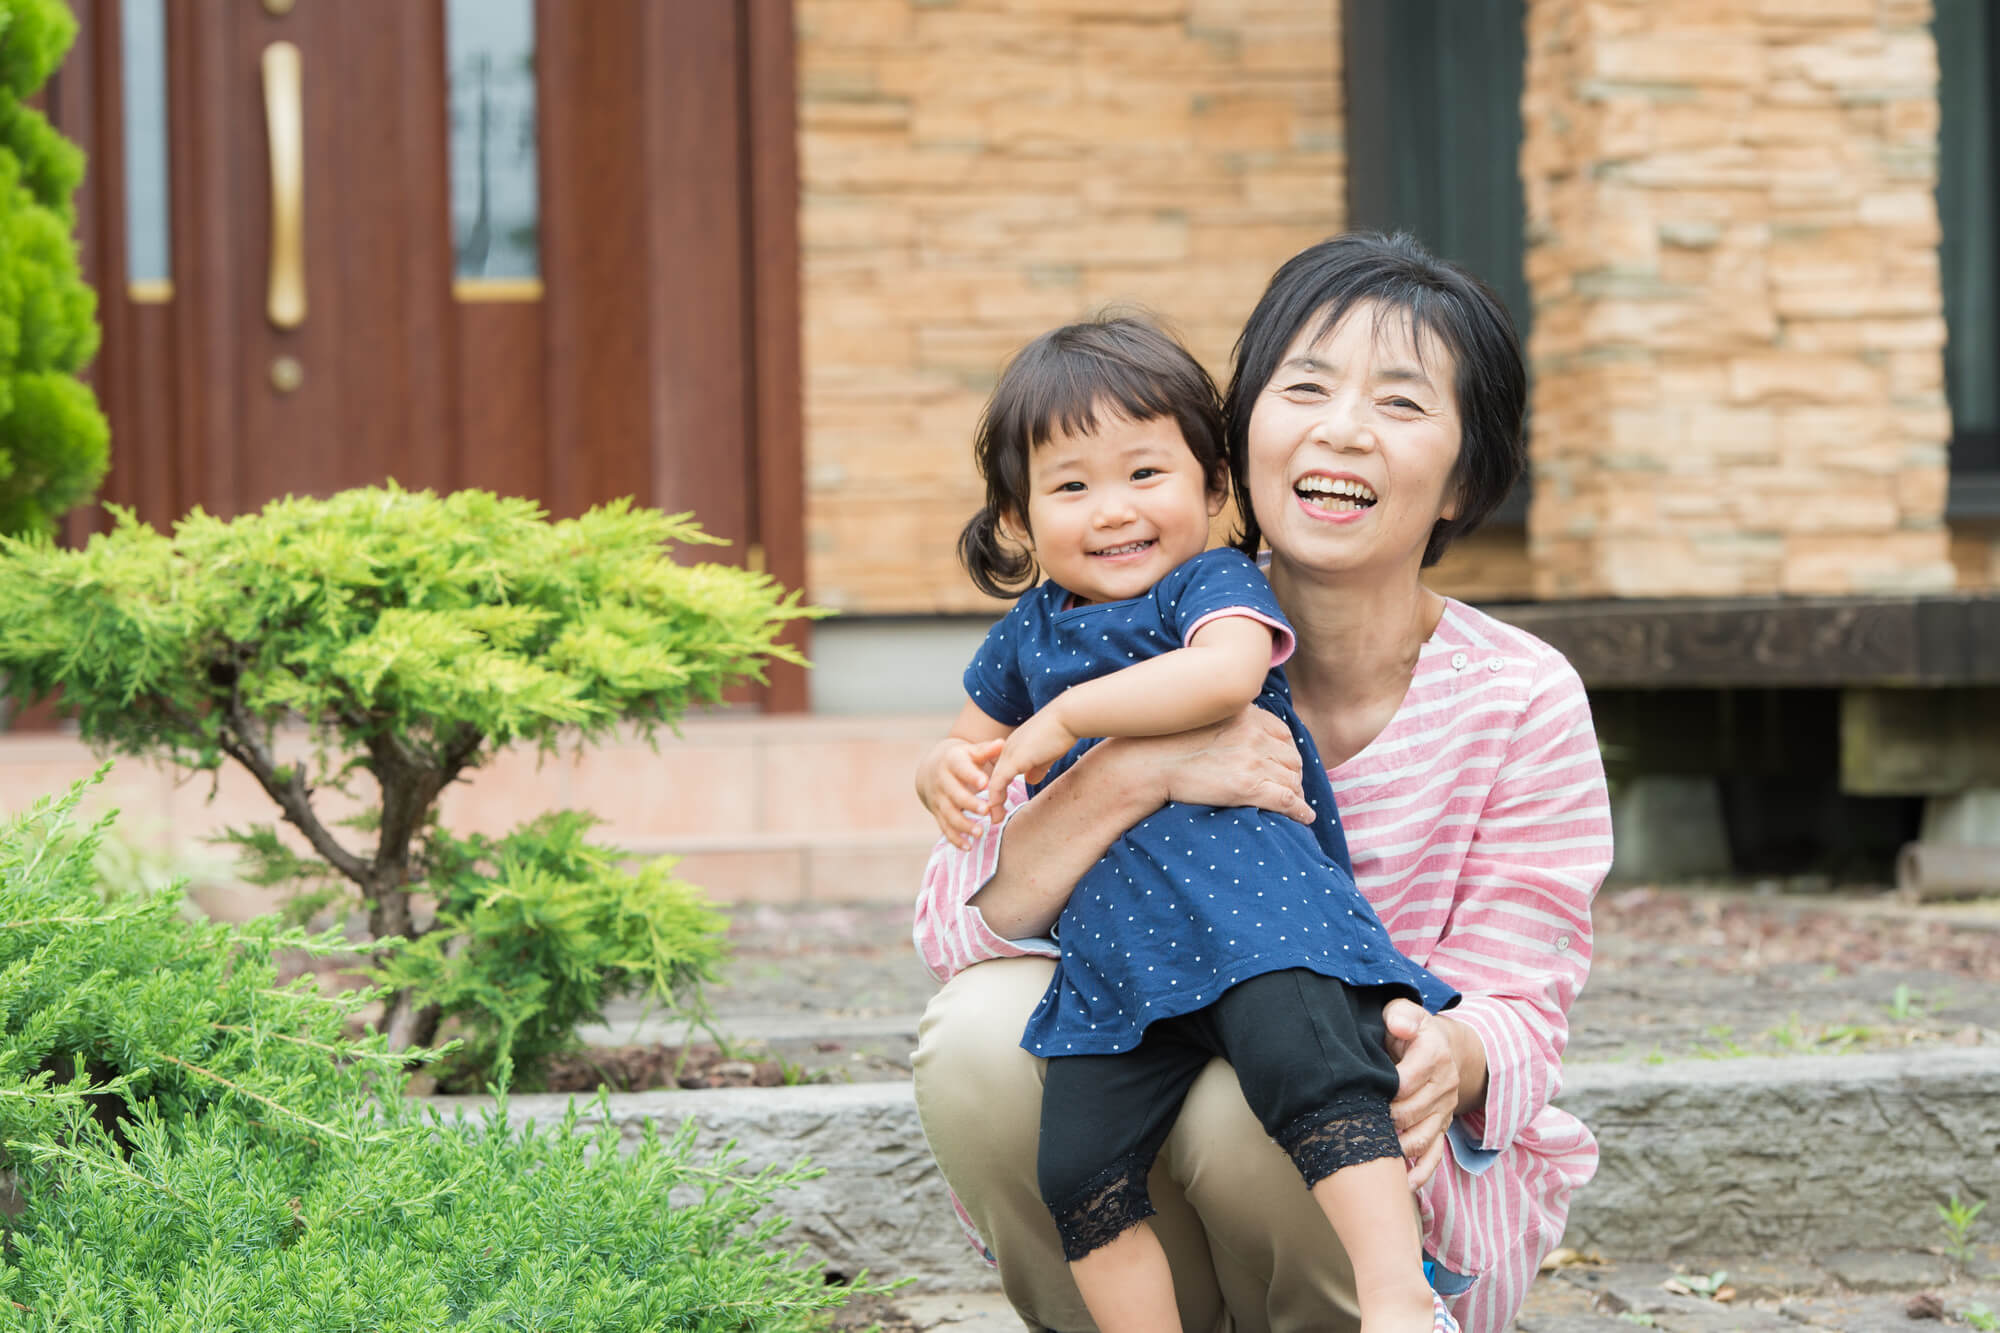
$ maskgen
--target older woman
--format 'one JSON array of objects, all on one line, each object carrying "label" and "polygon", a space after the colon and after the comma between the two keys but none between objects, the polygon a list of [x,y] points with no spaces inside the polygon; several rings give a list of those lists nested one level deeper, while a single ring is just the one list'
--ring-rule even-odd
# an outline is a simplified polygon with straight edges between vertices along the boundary
[{"label": "older woman", "polygon": [[[1384,1014],[1401,1083],[1394,1108],[1436,1285],[1469,1333],[1505,1330],[1544,1254],[1560,1239],[1571,1192],[1594,1172],[1596,1143],[1578,1120],[1553,1107],[1570,1006],[1589,967],[1591,898],[1611,861],[1609,809],[1587,703],[1576,673],[1548,645],[1424,587],[1419,574],[1499,503],[1524,467],[1525,376],[1518,343],[1502,308],[1478,280],[1402,238],[1343,236],[1310,248],[1280,267],[1244,329],[1226,402],[1233,483],[1250,549],[1268,545],[1270,585],[1298,637],[1287,671],[1296,707],[1328,767],[1358,882],[1402,950],[1465,995],[1445,1016],[1396,1000]],[[964,850],[940,843],[917,906],[915,942],[943,987],[925,1012],[915,1063],[918,1108],[938,1163],[1029,1328],[1091,1328],[1035,1183],[1040,1064],[1017,1044],[1058,953],[1049,935],[1075,882],[1124,831],[1168,801],[1259,807],[1311,819],[1299,789],[1300,754],[1273,717],[1254,709],[1228,723],[1172,737],[1103,742],[1029,802],[1017,783],[1006,819]],[[1148,1182],[1185,1329],[1302,1330],[1355,1325],[1353,1277],[1323,1214],[1245,1104],[1230,1066],[1216,1061],[1196,1081]]]}]

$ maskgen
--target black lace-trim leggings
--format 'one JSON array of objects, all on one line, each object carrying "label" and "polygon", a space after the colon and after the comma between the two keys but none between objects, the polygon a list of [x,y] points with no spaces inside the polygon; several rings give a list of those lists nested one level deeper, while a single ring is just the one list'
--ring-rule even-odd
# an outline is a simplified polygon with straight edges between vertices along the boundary
[{"label": "black lace-trim leggings", "polygon": [[1308,1187],[1343,1167],[1401,1154],[1388,1107],[1399,1081],[1383,1043],[1382,1006],[1402,988],[1356,988],[1302,969],[1261,974],[1232,988],[1205,1010],[1152,1023],[1138,1048],[1121,1054],[1056,1057],[1048,1060],[1041,1117],[1037,1183],[1058,1227],[1066,1257],[1074,1262],[1153,1214],[1145,1179],[1193,1081],[1212,1056],[1233,1064],[1246,1099],[1267,1131],[1291,1157]]}]

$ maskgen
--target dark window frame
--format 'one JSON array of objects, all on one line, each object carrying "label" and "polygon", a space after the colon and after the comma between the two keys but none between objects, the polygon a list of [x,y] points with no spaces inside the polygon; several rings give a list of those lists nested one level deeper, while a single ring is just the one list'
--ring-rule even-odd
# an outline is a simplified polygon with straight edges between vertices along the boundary
[{"label": "dark window frame", "polygon": [[1932,27],[1938,44],[1940,113],[1938,203],[1941,228],[1940,275],[1948,341],[1945,353],[1947,397],[1952,402],[1953,432],[1949,452],[1948,519],[2000,519],[2000,410],[1985,404],[1993,419],[1968,423],[1967,378],[1979,375],[1989,387],[2000,383],[2000,220],[2000,92],[1993,87],[2000,70],[2000,18],[1984,0],[1938,0]]},{"label": "dark window frame", "polygon": [[[1496,289],[1526,345],[1532,308],[1525,273],[1525,207],[1520,173],[1521,95],[1525,69],[1524,0],[1346,0],[1342,13],[1348,227],[1356,229],[1411,232],[1433,252],[1466,266]],[[1488,526],[1524,526],[1530,488],[1525,476],[1490,518]]]}]

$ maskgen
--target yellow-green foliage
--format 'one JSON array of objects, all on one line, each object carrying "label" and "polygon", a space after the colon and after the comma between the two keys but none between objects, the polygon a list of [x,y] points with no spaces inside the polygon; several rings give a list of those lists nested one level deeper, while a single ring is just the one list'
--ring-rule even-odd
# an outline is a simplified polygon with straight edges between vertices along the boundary
[{"label": "yellow-green foliage", "polygon": [[671,875],[672,858],[662,858],[628,871],[615,851],[587,842],[590,816],[559,811],[532,821],[500,840],[477,836],[463,842],[437,830],[426,842],[426,890],[437,899],[439,927],[389,955],[380,973],[386,985],[419,993],[469,1032],[469,1049],[446,1063],[442,1087],[464,1082],[464,1069],[533,1090],[541,1059],[570,1045],[576,1024],[600,1016],[607,996],[640,991],[680,1000],[712,977],[726,924],[693,887]]},{"label": "yellow-green foliage", "polygon": [[[312,851],[305,857],[268,827],[236,834],[262,881],[332,884],[368,905],[373,935],[416,940],[398,969],[387,1029],[393,1045],[428,1042],[442,1016],[486,1025],[481,1050],[504,1058],[518,1037],[529,1059],[620,989],[649,988],[663,1001],[687,989],[719,954],[719,925],[662,866],[628,873],[612,852],[583,843],[581,820],[531,823],[498,843],[456,843],[433,824],[438,794],[501,745],[583,743],[624,724],[649,732],[794,653],[776,641],[787,621],[811,614],[764,576],[721,565],[676,563],[673,545],[711,542],[690,520],[619,502],[553,523],[532,502],[469,491],[441,497],[389,487],[283,501],[229,522],[196,511],[164,535],[119,512],[114,530],[71,552],[39,539],[0,539],[0,681],[23,702],[59,690],[91,743],[206,770],[231,757],[253,773]],[[326,786],[348,790],[370,808],[344,828],[322,818],[314,798]],[[292,722],[311,732],[303,760],[280,758],[280,728]],[[441,914],[426,927],[410,909],[413,889],[429,890]],[[429,932],[470,942],[446,949]]]},{"label": "yellow-green foliage", "polygon": [[98,350],[94,294],[81,280],[74,241],[72,196],[83,174],[83,155],[24,101],[46,83],[75,36],[76,22],[61,0],[0,0],[0,533],[49,532],[60,514],[88,497],[103,476],[108,458],[108,427],[90,389],[75,377]]},{"label": "yellow-green foliage", "polygon": [[711,542],[690,519],[616,502],[573,520],[550,522],[532,501],[467,490],[442,497],[390,488],[351,490],[327,499],[286,498],[229,522],[195,510],[165,535],[119,511],[114,529],[76,552],[33,541],[0,542],[0,663],[14,695],[32,698],[60,687],[86,738],[125,753],[160,755],[194,768],[216,767],[239,721],[248,740],[285,720],[304,721],[324,744],[308,783],[336,782],[350,766],[367,766],[369,741],[382,741],[439,767],[465,747],[594,739],[624,721],[647,727],[677,719],[690,704],[719,701],[728,685],[761,675],[766,660],[797,658],[775,640],[785,622],[806,614],[769,579],[724,565],[675,563],[671,546]]},{"label": "yellow-green foliage", "polygon": [[588,1329],[619,1333],[811,1330],[847,1295],[781,1242],[772,1196],[809,1173],[803,1169],[748,1171],[739,1160],[697,1158],[687,1130],[669,1143],[651,1134],[623,1152],[615,1126],[593,1132],[568,1119],[512,1130],[503,1111],[448,1120],[402,1098],[403,1064],[376,1039],[348,1040],[343,1025],[372,998],[364,992],[324,994],[309,980],[278,986],[274,950],[338,945],[261,922],[238,928],[187,921],[174,890],[104,902],[91,863],[99,829],[79,837],[68,831],[78,792],[0,826],[0,1157],[16,1196],[0,1247],[0,1329],[175,1333]]}]

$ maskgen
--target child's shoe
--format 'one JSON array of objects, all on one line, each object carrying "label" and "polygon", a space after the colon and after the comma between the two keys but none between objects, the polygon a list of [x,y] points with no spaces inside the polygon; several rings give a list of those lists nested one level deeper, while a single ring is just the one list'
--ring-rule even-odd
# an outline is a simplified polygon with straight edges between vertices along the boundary
[{"label": "child's shoe", "polygon": [[1446,1307],[1441,1297],[1433,1291],[1433,1302],[1434,1312],[1432,1333],[1460,1333],[1460,1325]]}]

